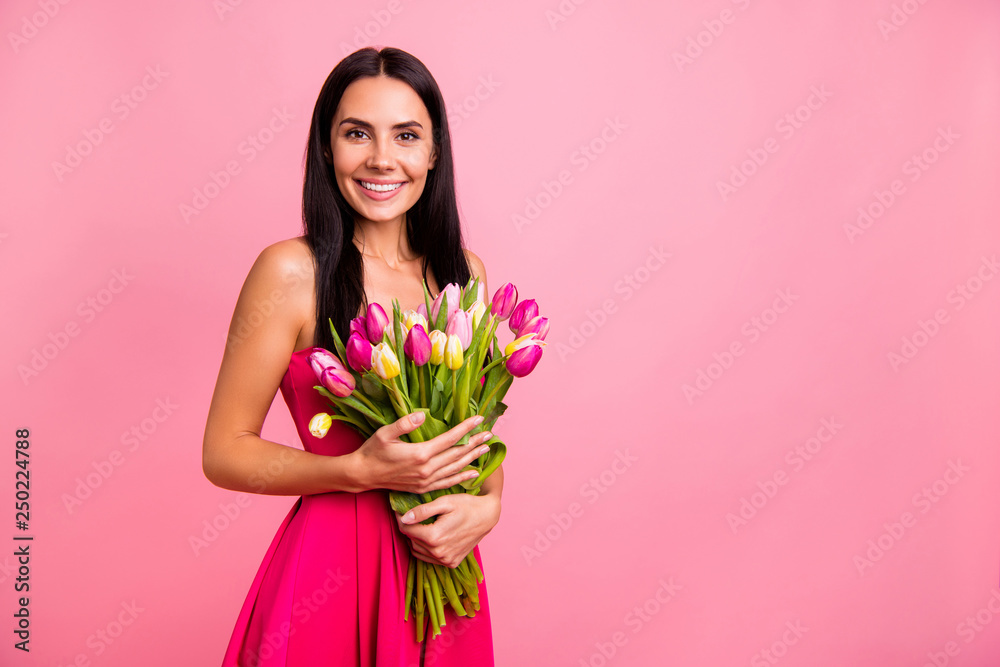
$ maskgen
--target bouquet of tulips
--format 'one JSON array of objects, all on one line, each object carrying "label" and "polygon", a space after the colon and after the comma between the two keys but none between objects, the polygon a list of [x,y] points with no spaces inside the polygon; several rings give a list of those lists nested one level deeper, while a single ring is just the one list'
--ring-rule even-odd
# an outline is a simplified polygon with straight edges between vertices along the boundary
[{"label": "bouquet of tulips", "polygon": [[[491,428],[507,407],[502,401],[514,378],[524,376],[533,370],[540,359],[548,330],[548,319],[539,315],[535,300],[517,301],[517,289],[509,282],[498,289],[489,303],[484,298],[484,287],[475,277],[464,288],[451,282],[432,300],[424,282],[425,303],[416,310],[401,311],[395,299],[391,320],[379,304],[370,304],[365,315],[352,320],[346,345],[330,321],[336,351],[316,350],[309,359],[321,385],[315,388],[333,404],[335,414],[319,413],[311,419],[309,427],[313,435],[324,438],[335,418],[349,423],[367,439],[375,430],[417,410],[425,414],[424,422],[401,439],[419,443],[438,436],[475,413],[485,420],[456,444],[465,444],[471,435]],[[436,637],[445,623],[445,603],[459,616],[474,616],[479,609],[478,584],[484,577],[471,551],[455,569],[425,562],[411,554],[404,597],[404,621],[413,607],[417,641],[423,641],[425,612],[430,617],[431,637]],[[480,493],[482,483],[497,469],[505,457],[506,445],[494,435],[486,442],[491,448],[466,469],[476,469],[479,476],[448,489],[421,494],[393,491],[389,492],[390,506],[399,514],[447,493]],[[515,338],[501,351],[495,332],[502,321],[508,321]]]}]

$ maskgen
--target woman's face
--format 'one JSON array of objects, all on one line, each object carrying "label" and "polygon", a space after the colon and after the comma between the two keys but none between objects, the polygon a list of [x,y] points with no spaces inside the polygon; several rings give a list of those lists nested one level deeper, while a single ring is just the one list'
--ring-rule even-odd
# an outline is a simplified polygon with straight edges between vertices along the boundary
[{"label": "woman's face", "polygon": [[425,187],[427,173],[436,164],[437,152],[434,146],[431,119],[421,99],[409,85],[397,79],[380,76],[357,79],[346,88],[333,119],[331,131],[331,152],[336,180],[342,194],[359,216],[373,222],[399,220],[418,200]]}]

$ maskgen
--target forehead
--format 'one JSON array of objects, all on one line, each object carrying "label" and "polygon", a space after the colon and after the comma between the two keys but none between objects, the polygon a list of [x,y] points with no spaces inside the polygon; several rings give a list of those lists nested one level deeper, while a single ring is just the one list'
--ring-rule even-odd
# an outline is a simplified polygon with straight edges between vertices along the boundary
[{"label": "forehead", "polygon": [[415,91],[406,83],[394,78],[380,76],[378,77],[365,77],[354,81],[346,88],[338,106],[334,119],[335,124],[345,117],[352,117],[367,121],[376,126],[389,126],[403,121],[416,120],[426,128],[430,126],[431,119],[422,101]]}]

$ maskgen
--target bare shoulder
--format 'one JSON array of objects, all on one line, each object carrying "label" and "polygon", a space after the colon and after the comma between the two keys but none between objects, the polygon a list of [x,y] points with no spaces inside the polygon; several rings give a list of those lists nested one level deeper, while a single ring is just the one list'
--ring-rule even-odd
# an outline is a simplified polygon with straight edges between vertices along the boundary
[{"label": "bare shoulder", "polygon": [[312,252],[308,244],[303,237],[295,237],[274,243],[264,248],[259,255],[254,265],[254,270],[259,271],[272,280],[279,281],[282,286],[288,287],[300,284],[305,284],[311,287],[315,273],[315,266]]},{"label": "bare shoulder", "polygon": [[471,250],[466,248],[464,251],[472,273],[473,275],[479,277],[484,283],[486,280],[486,272],[485,267],[481,259]]},{"label": "bare shoulder", "polygon": [[[304,238],[296,237],[271,244],[260,252],[249,272],[238,300],[234,325],[241,317],[260,322],[260,314],[271,314],[254,329],[254,335],[277,335],[288,339],[289,346],[295,343],[301,331],[309,322],[315,307],[314,284],[315,269],[311,250]],[[268,343],[272,345],[276,342],[272,340]]]}]

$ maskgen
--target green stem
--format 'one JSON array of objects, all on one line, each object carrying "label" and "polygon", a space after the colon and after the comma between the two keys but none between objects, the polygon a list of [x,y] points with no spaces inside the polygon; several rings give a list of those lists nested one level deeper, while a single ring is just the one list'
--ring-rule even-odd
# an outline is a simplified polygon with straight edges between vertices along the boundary
[{"label": "green stem", "polygon": [[430,406],[426,398],[425,382],[424,377],[424,370],[421,366],[417,371],[419,390],[420,406]]},{"label": "green stem", "polygon": [[500,388],[507,380],[506,378],[498,382],[493,388],[487,398],[480,403],[479,415],[484,416],[486,415],[486,409],[490,402],[497,394]]},{"label": "green stem", "polygon": [[351,392],[353,396],[363,403],[376,414],[381,414],[381,410],[374,405],[364,394],[364,393],[360,391]]}]

